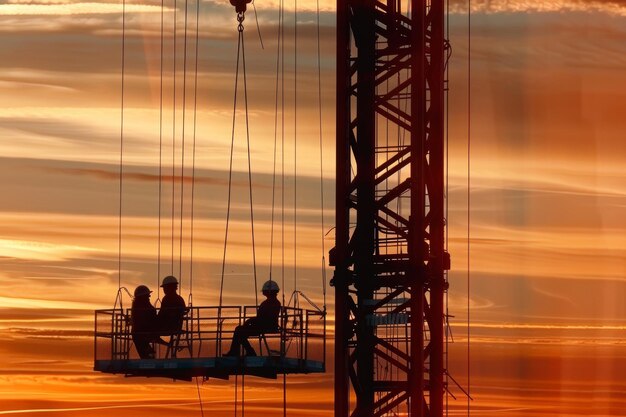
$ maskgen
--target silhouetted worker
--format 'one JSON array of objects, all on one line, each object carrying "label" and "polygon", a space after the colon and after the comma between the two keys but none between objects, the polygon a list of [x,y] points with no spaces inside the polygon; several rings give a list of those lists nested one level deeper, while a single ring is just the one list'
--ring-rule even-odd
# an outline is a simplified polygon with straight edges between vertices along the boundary
[{"label": "silhouetted worker", "polygon": [[159,335],[172,335],[180,332],[182,328],[183,319],[188,310],[184,300],[177,292],[178,286],[178,280],[173,276],[166,276],[163,280],[161,286],[165,294],[162,300],[160,310],[157,317],[158,329]]},{"label": "silhouetted worker", "polygon": [[244,324],[236,327],[234,333],[230,349],[224,356],[240,356],[241,347],[243,347],[246,356],[256,356],[256,353],[249,342],[247,337],[256,336],[267,333],[276,333],[278,330],[278,321],[281,309],[281,304],[277,297],[279,291],[279,287],[275,281],[270,280],[265,282],[262,288],[262,294],[268,298],[259,305],[256,316],[245,321]]},{"label": "silhouetted worker", "polygon": [[155,356],[155,352],[151,344],[159,338],[155,332],[157,317],[157,313],[155,308],[150,302],[150,295],[152,292],[146,285],[139,285],[134,292],[134,297],[131,312],[131,324],[132,328],[131,333],[133,341],[140,358],[145,359],[153,359]]}]

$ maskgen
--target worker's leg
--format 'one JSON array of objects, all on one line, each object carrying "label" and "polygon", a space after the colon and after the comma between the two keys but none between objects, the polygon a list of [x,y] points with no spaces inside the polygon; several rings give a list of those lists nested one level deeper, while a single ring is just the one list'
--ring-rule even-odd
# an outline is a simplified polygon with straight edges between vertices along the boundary
[{"label": "worker's leg", "polygon": [[146,335],[140,334],[133,334],[132,337],[136,349],[141,359],[154,359],[154,351],[150,344],[150,337]]},{"label": "worker's leg", "polygon": [[251,345],[247,337],[241,341],[241,345],[243,346],[245,353],[246,356],[256,356],[256,352],[255,351]]},{"label": "worker's leg", "polygon": [[230,349],[225,355],[228,356],[239,356],[241,347],[243,346],[246,356],[255,356],[256,354],[254,350],[248,341],[248,337],[258,333],[255,327],[251,326],[244,325],[242,326],[237,326],[235,329]]}]

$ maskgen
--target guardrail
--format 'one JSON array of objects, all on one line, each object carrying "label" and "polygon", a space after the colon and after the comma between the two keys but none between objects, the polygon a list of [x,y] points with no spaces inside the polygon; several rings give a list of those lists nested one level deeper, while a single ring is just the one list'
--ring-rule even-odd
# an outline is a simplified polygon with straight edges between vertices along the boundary
[{"label": "guardrail", "polygon": [[[235,328],[244,323],[246,319],[256,316],[257,306],[207,306],[195,307],[191,306],[184,318],[182,331],[168,339],[169,346],[155,345],[156,359],[221,357],[229,348]],[[259,356],[268,356],[287,357],[305,361],[313,360],[324,363],[326,318],[320,311],[289,307],[282,307],[279,319],[279,328],[277,333],[267,333],[260,336],[251,336],[249,340]],[[94,361],[121,361],[139,358],[132,339],[131,316],[131,309],[95,310]]]}]

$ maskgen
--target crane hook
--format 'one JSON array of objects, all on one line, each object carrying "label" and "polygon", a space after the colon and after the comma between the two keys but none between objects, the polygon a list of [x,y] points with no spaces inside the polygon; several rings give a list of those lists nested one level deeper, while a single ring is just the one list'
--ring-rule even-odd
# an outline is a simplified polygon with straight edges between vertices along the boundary
[{"label": "crane hook", "polygon": [[236,11],[238,14],[243,13],[246,11],[248,2],[249,3],[251,3],[251,0],[230,0],[230,4],[234,6],[235,6]]}]

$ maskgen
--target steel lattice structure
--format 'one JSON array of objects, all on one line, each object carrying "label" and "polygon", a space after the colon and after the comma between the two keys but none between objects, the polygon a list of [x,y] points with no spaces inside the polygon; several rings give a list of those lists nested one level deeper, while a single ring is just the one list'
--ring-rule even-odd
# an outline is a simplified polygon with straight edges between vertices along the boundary
[{"label": "steel lattice structure", "polygon": [[331,265],[336,266],[332,283],[336,289],[335,417],[402,415],[439,417],[445,414],[446,371],[444,365],[446,342],[444,301],[450,260],[445,248],[445,133],[445,70],[450,48],[445,36],[445,2],[441,0],[380,0],[337,0],[337,142],[336,245],[331,252]]}]

